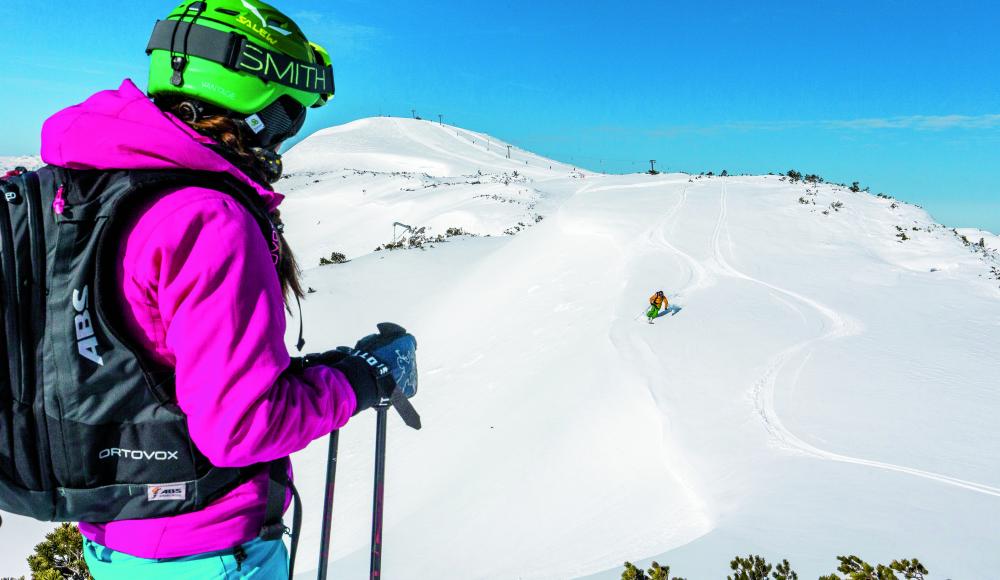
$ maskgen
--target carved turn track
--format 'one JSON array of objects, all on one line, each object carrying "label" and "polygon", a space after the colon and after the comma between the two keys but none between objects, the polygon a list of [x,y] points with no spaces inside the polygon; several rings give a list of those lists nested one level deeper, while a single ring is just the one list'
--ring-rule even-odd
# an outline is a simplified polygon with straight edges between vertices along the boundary
[{"label": "carved turn track", "polygon": [[[720,213],[713,236],[713,252],[719,271],[725,275],[751,282],[793,299],[816,311],[824,322],[825,331],[819,336],[800,342],[783,350],[770,359],[764,372],[751,388],[750,394],[754,408],[775,444],[783,449],[826,460],[865,466],[919,477],[989,495],[1000,497],[1000,488],[949,476],[894,464],[844,455],[820,449],[802,440],[785,427],[776,413],[774,404],[776,383],[780,374],[788,363],[805,352],[802,367],[812,354],[812,349],[820,342],[853,335],[860,333],[861,327],[858,323],[820,303],[800,294],[750,276],[731,265],[721,250],[720,240],[723,230],[727,230],[727,187],[724,179],[720,201]],[[792,380],[793,384],[799,378],[797,373]]]}]

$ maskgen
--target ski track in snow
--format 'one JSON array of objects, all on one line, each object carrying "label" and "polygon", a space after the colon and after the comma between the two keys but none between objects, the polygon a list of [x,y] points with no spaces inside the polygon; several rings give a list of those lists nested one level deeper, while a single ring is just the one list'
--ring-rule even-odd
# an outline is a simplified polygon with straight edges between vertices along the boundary
[{"label": "ski track in snow", "polygon": [[[687,499],[686,504],[692,510],[686,523],[691,533],[686,541],[692,541],[710,532],[715,526],[715,518],[707,500],[699,492],[698,486],[692,483],[691,469],[681,449],[671,447],[666,435],[669,412],[656,388],[654,376],[663,376],[659,372],[651,376],[638,377],[644,384],[650,398],[659,411],[658,416],[664,437],[665,457],[667,472]],[[691,256],[672,245],[666,238],[666,227],[675,223],[682,208],[686,205],[688,188],[685,187],[675,205],[652,227],[645,232],[644,240],[647,246],[658,250],[667,249],[682,258],[688,265],[688,280],[679,293],[702,287],[707,276],[703,266]],[[624,330],[625,326],[612,326],[609,338],[620,358],[634,368],[660,368],[660,361],[643,333],[639,334]],[[588,192],[618,191],[616,186],[596,186],[592,183],[578,189],[577,194]],[[645,312],[624,323],[629,325]],[[641,360],[642,364],[635,365],[633,359]],[[662,186],[668,183],[657,183]]]},{"label": "ski track in snow", "polygon": [[667,180],[660,180],[658,181],[653,181],[640,183],[617,185],[608,185],[594,188],[590,191],[597,192],[615,190],[639,189],[653,187],[659,187],[673,185],[675,182]]},{"label": "ski track in snow", "polygon": [[674,293],[675,298],[705,287],[709,285],[707,272],[700,262],[687,253],[674,246],[667,238],[666,231],[667,224],[675,221],[678,214],[687,202],[688,188],[685,187],[678,202],[667,214],[659,224],[650,230],[647,236],[647,240],[657,247],[666,249],[681,258],[688,266],[688,279],[684,286]]},{"label": "ski track in snow", "polygon": [[815,310],[825,319],[826,331],[816,337],[794,344],[771,358],[763,374],[752,386],[750,393],[754,408],[775,444],[780,448],[820,459],[864,466],[911,475],[985,494],[1000,497],[1000,488],[914,468],[883,462],[844,455],[820,449],[800,439],[783,425],[775,410],[775,391],[778,378],[785,366],[801,353],[805,352],[805,358],[792,379],[793,386],[817,343],[858,334],[863,330],[860,324],[820,303],[795,292],[771,284],[748,275],[732,266],[725,258],[720,243],[722,232],[726,231],[728,238],[727,195],[726,180],[723,180],[720,201],[720,212],[712,240],[714,258],[722,274],[754,283],[791,298]]}]

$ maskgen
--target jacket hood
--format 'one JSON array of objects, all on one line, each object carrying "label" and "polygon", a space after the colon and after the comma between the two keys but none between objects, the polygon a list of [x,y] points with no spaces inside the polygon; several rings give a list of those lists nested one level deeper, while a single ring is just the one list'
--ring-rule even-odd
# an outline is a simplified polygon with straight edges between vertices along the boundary
[{"label": "jacket hood", "polygon": [[214,143],[211,139],[196,132],[173,115],[163,112],[130,80],[126,79],[118,89],[99,92],[81,103],[58,112],[43,124],[41,139],[41,157],[45,163],[69,169],[90,170],[174,169],[225,172],[254,187],[271,211],[279,205],[284,196],[261,185],[248,177],[233,164],[207,146]]}]

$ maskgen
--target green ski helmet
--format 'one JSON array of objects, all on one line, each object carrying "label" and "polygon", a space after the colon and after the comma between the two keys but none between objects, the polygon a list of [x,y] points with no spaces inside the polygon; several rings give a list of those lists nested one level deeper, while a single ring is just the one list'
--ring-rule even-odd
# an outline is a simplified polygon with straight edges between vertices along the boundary
[{"label": "green ski helmet", "polygon": [[191,97],[214,106],[246,116],[244,120],[257,137],[260,147],[269,147],[294,135],[304,123],[306,108],[323,106],[334,93],[333,71],[328,51],[308,40],[293,20],[261,0],[186,0],[174,9],[165,20],[157,22],[146,50],[150,56],[149,95],[155,96],[172,94]]}]

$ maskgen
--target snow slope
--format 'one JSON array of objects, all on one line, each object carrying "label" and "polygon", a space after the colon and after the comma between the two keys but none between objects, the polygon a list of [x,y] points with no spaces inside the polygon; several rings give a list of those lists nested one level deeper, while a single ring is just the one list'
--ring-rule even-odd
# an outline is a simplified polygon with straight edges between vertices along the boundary
[{"label": "snow slope", "polygon": [[6,172],[20,166],[29,169],[35,169],[43,165],[39,156],[24,155],[22,156],[0,156],[0,172]]},{"label": "snow slope", "polygon": [[[874,560],[918,556],[938,578],[988,578],[1000,563],[994,542],[1000,529],[1000,388],[1000,284],[996,246],[971,247],[918,208],[829,185],[792,184],[775,176],[712,178],[679,174],[610,176],[589,173],[512,148],[488,136],[425,121],[376,117],[321,131],[288,152],[283,219],[313,292],[303,304],[308,352],[351,343],[385,319],[406,325],[420,341],[421,390],[415,401],[425,428],[415,433],[390,417],[383,563],[386,576],[396,579],[539,578],[618,578],[622,560],[665,562],[687,579],[724,578],[731,556],[750,552],[790,560],[803,579],[834,571],[836,554],[855,553]],[[340,436],[331,578],[360,578],[367,573],[375,414],[355,417]],[[324,439],[295,456],[297,479],[306,507],[297,578],[315,577],[326,452]],[[394,238],[393,222],[424,228],[429,238],[458,227],[479,236],[455,236],[408,251],[372,251]],[[648,296],[661,287],[680,310],[649,325],[640,319]],[[319,258],[337,251],[352,259],[345,264],[318,267]],[[298,322],[289,323],[289,345]]]},{"label": "snow slope", "polygon": [[[992,546],[1000,513],[1000,428],[993,419],[1000,402],[995,344],[1000,336],[1000,283],[990,271],[997,255],[973,250],[918,208],[833,186],[793,184],[775,177],[694,178],[681,174],[602,176],[532,158],[519,183],[485,182],[472,187],[463,178],[514,170],[506,159],[451,127],[404,119],[368,119],[319,133],[289,152],[288,233],[308,267],[329,251],[344,251],[353,262],[307,270],[307,284],[318,291],[304,305],[310,350],[350,342],[382,318],[402,322],[419,337],[424,431],[411,433],[394,420],[390,432],[384,568],[393,578],[616,578],[623,560],[660,559],[688,578],[721,578],[732,555],[751,551],[790,559],[804,578],[833,571],[837,553],[855,552],[875,560],[917,555],[940,577],[986,578],[1000,561]],[[361,577],[367,562],[373,419],[362,415],[343,431],[333,548],[335,577]],[[424,251],[370,252],[390,238],[393,221],[444,228],[455,226],[493,237],[457,238]],[[318,442],[295,459],[308,504],[319,511],[325,443]],[[650,326],[636,319],[649,295],[661,287],[683,310]],[[510,237],[495,234],[523,217],[501,200],[530,196],[543,220]],[[301,577],[306,578],[317,546],[316,513],[307,513]]]}]

